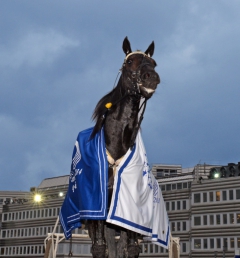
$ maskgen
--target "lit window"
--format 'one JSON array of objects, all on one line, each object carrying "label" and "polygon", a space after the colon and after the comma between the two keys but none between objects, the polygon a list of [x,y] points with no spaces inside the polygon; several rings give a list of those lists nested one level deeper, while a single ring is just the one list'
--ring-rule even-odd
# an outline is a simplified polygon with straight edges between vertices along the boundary
[{"label": "lit window", "polygon": [[234,238],[230,238],[230,248],[235,248]]},{"label": "lit window", "polygon": [[220,201],[220,196],[221,198],[220,194],[220,191],[216,191],[216,201]]},{"label": "lit window", "polygon": [[240,213],[237,213],[237,222],[239,225],[240,221]]},{"label": "lit window", "polygon": [[201,249],[201,239],[194,239],[194,249]]},{"label": "lit window", "polygon": [[240,246],[240,237],[238,237],[237,240],[237,247],[239,250]]}]

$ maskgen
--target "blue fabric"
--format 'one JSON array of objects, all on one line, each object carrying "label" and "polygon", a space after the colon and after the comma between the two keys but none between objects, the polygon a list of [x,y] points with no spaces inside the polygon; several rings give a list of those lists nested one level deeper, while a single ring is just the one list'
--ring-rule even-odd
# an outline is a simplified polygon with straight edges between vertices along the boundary
[{"label": "blue fabric", "polygon": [[104,134],[103,127],[101,130],[93,139],[89,140],[93,129],[92,127],[79,133],[74,148],[72,158],[71,170],[69,178],[69,188],[59,214],[60,222],[61,222],[66,239],[70,239],[72,230],[81,226],[80,220],[85,219],[95,219],[106,220],[107,216],[107,197],[108,165],[106,156]]}]

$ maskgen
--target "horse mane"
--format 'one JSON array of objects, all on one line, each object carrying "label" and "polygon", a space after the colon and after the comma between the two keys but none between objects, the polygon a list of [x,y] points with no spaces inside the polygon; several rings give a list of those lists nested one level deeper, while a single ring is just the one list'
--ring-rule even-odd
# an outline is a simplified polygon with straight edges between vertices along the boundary
[{"label": "horse mane", "polygon": [[104,106],[108,103],[112,103],[113,104],[117,102],[121,97],[122,95],[121,88],[122,80],[122,76],[120,76],[117,86],[116,86],[108,93],[100,99],[95,108],[92,116],[92,120],[96,122],[91,135],[90,139],[92,139],[102,127],[104,123],[105,119],[106,114],[107,116],[108,109]]}]

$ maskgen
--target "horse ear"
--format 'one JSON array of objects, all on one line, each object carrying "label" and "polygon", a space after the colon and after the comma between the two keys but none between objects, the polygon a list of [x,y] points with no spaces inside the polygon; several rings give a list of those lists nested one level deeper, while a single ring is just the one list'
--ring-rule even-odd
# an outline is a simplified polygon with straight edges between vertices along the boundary
[{"label": "horse ear", "polygon": [[124,38],[126,39],[124,39],[122,47],[125,54],[127,55],[132,52],[130,43],[127,37]]},{"label": "horse ear", "polygon": [[154,41],[152,41],[152,42],[149,46],[147,50],[146,49],[145,54],[149,56],[150,57],[152,57],[154,52],[155,44],[154,46]]}]

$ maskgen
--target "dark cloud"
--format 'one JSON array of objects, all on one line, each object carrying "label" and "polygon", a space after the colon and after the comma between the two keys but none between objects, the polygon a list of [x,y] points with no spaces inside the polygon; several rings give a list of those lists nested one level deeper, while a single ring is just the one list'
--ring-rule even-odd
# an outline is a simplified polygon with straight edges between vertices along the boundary
[{"label": "dark cloud", "polygon": [[181,164],[185,167],[192,166],[199,162],[221,163],[240,162],[238,146],[240,140],[238,135],[240,124],[238,117],[240,108],[238,99],[240,94],[239,83],[240,52],[239,17],[240,6],[239,1],[150,1],[91,2],[87,1],[43,1],[39,2],[27,0],[11,1],[2,1],[0,13],[0,69],[1,73],[0,116],[1,131],[0,138],[0,171],[5,175],[0,181],[0,190],[28,190],[31,186],[38,185],[43,178],[68,174],[74,141],[79,131],[92,126],[91,116],[98,99],[111,90],[124,57],[121,47],[123,38],[128,36],[132,44],[132,48],[145,50],[154,39],[156,47],[154,56],[158,64],[157,70],[162,78],[156,94],[149,100],[142,127],[143,135],[150,163],[160,163]]}]

